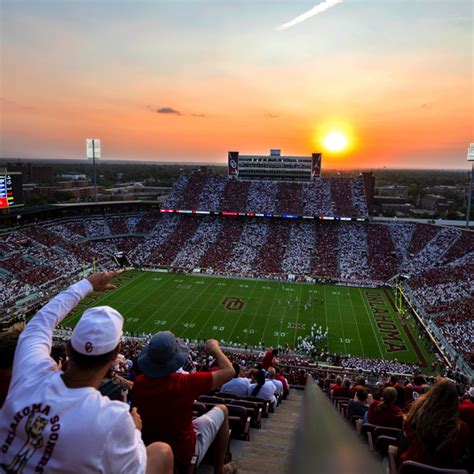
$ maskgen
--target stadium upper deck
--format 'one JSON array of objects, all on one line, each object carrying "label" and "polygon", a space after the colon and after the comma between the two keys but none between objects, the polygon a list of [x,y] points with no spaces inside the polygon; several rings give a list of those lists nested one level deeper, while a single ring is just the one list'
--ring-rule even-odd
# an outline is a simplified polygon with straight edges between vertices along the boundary
[{"label": "stadium upper deck", "polygon": [[279,217],[302,217],[332,220],[337,219],[368,219],[368,211],[362,178],[321,178],[308,182],[242,181],[219,175],[196,172],[190,175],[181,175],[162,207],[165,211],[198,211],[202,213],[226,213],[275,215]]}]

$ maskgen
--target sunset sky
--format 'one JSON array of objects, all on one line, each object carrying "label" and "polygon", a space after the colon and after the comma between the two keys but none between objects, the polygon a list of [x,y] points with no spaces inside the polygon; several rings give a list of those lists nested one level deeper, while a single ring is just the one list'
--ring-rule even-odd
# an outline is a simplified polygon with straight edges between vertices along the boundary
[{"label": "sunset sky", "polygon": [[[0,157],[47,158],[85,158],[85,137],[101,138],[103,159],[225,162],[228,150],[239,150],[242,154],[267,153],[270,148],[280,148],[284,154],[306,155],[323,151],[323,168],[381,167],[414,168],[467,168],[466,153],[468,143],[474,142],[473,21],[473,0],[265,0],[191,0],[13,1],[1,0],[1,134]],[[323,137],[332,130],[344,131],[350,144],[345,152],[331,154],[323,149]],[[324,2],[328,9],[284,29],[277,28]]]}]

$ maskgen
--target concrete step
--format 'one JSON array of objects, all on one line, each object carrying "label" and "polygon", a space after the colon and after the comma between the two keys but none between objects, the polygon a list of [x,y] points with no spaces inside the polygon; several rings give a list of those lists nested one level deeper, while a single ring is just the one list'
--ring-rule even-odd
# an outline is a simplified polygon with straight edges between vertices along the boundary
[{"label": "concrete step", "polygon": [[301,407],[303,402],[304,392],[293,390],[289,399],[285,400],[268,418],[263,420],[261,430],[251,430],[251,441],[241,445],[239,451],[235,453],[234,458],[238,466],[238,474],[286,474],[289,470],[295,432],[298,426]]},{"label": "concrete step", "polygon": [[263,459],[247,458],[247,457],[238,461],[237,460],[238,470],[238,474],[246,471],[254,473],[265,474],[286,474],[288,470],[288,465],[285,461],[287,460],[282,459],[281,462],[273,462],[269,459]]}]

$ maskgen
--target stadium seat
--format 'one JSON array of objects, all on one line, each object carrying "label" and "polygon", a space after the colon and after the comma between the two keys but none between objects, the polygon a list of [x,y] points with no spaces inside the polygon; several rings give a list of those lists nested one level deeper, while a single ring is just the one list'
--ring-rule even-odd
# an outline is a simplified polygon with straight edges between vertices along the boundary
[{"label": "stadium seat", "polygon": [[376,426],[374,431],[373,434],[375,439],[376,439],[380,436],[388,436],[393,438],[397,440],[397,446],[401,435],[401,430],[396,428],[392,428],[379,426]]},{"label": "stadium seat", "polygon": [[204,395],[202,395],[198,397],[197,401],[204,403],[217,404],[225,404],[225,400],[222,398],[214,396]]},{"label": "stadium seat", "polygon": [[229,414],[229,427],[231,428],[233,437],[237,439],[241,439],[246,441],[250,441],[250,430],[251,416],[248,415],[247,410],[243,407],[236,405],[229,404],[227,407]]},{"label": "stadium seat", "polygon": [[363,423],[361,429],[361,433],[363,437],[367,439],[369,450],[373,451],[374,449],[374,435],[373,437],[374,432],[377,427],[378,426],[368,423]]},{"label": "stadium seat", "polygon": [[202,415],[207,411],[206,406],[205,404],[201,402],[195,401],[193,404],[193,412],[195,415],[196,416],[200,416]]},{"label": "stadium seat", "polygon": [[251,417],[251,421],[252,427],[259,428],[261,427],[261,422],[263,407],[258,405],[258,403],[250,401],[244,400],[232,400],[228,406],[228,407],[233,405],[242,407],[246,409],[247,414]]},{"label": "stadium seat", "polygon": [[412,461],[404,461],[400,467],[398,474],[468,474],[468,470],[450,469],[439,468],[416,462]]},{"label": "stadium seat", "polygon": [[374,450],[381,454],[383,456],[387,456],[389,452],[389,447],[391,446],[398,445],[399,441],[399,440],[393,437],[384,435],[380,435],[382,436],[378,436],[375,440],[374,446]]},{"label": "stadium seat", "polygon": [[245,400],[254,402],[258,404],[262,407],[262,416],[266,418],[267,416],[268,418],[268,414],[273,412],[274,411],[273,406],[270,402],[261,398],[257,397],[249,396],[247,396],[243,398]]},{"label": "stadium seat", "polygon": [[214,395],[214,396],[219,397],[225,399],[237,400],[241,398],[237,395],[230,393],[220,392],[216,392]]},{"label": "stadium seat", "polygon": [[357,428],[357,420],[361,420],[361,422],[363,421],[363,417],[359,415],[354,415],[350,417],[350,424]]}]

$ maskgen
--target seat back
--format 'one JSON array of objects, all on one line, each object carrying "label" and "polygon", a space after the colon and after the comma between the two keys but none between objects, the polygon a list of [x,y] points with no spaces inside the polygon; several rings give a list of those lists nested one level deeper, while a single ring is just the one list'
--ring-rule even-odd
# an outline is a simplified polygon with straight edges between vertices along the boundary
[{"label": "seat back", "polygon": [[229,425],[232,430],[234,437],[242,439],[249,440],[250,422],[251,424],[251,416],[248,415],[246,408],[236,405],[228,404],[227,407],[229,415],[229,420],[238,420],[238,425],[229,421]]},{"label": "seat back", "polygon": [[207,410],[206,406],[204,403],[197,401],[196,400],[193,404],[193,411],[195,411],[198,415],[199,416],[203,415]]},{"label": "seat back", "polygon": [[373,451],[374,449],[374,445],[373,434],[375,430],[376,427],[377,426],[369,423],[364,423],[363,425],[362,423],[361,433],[367,440],[368,442],[369,450]]},{"label": "seat back", "polygon": [[399,440],[401,435],[401,430],[396,428],[392,428],[386,427],[376,426],[373,433],[375,438],[377,438],[380,436],[387,436],[395,438],[397,440]]},{"label": "seat back", "polygon": [[222,398],[216,396],[202,395],[198,397],[197,401],[204,403],[215,404],[225,404],[225,400]]},{"label": "seat back", "polygon": [[416,462],[412,461],[406,461],[401,464],[399,471],[399,474],[468,474],[468,471],[464,470],[452,469],[447,469],[439,468]]},{"label": "seat back", "polygon": [[244,400],[249,401],[251,401],[256,403],[262,408],[262,412],[263,416],[267,417],[269,412],[270,402],[265,400],[265,399],[259,397],[248,396],[244,397]]},{"label": "seat back", "polygon": [[219,397],[224,399],[228,399],[237,400],[241,398],[237,395],[230,393],[222,392],[218,392],[214,395],[217,397]]},{"label": "seat back", "polygon": [[253,410],[255,417],[259,412],[259,405],[254,402],[249,401],[245,400],[232,400],[228,407],[231,406],[237,406]]}]

